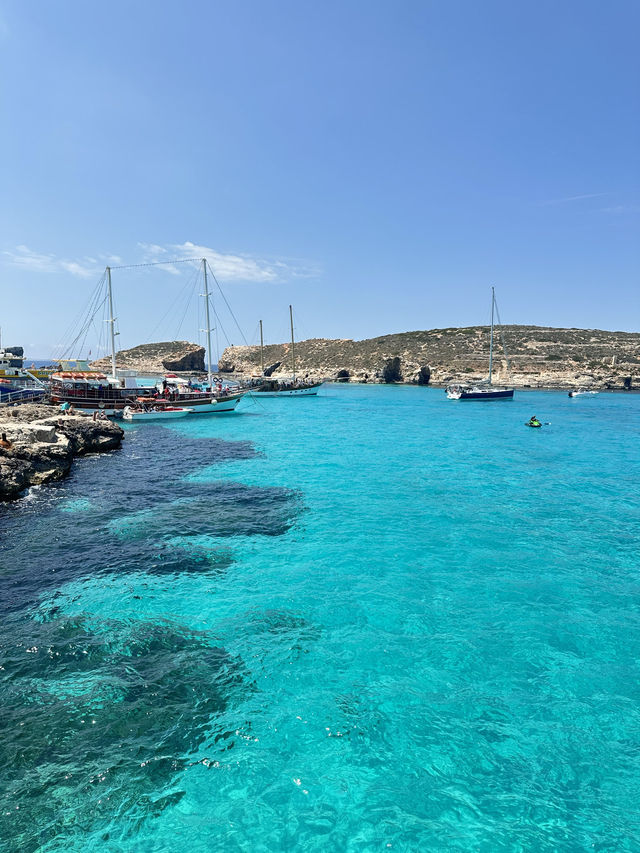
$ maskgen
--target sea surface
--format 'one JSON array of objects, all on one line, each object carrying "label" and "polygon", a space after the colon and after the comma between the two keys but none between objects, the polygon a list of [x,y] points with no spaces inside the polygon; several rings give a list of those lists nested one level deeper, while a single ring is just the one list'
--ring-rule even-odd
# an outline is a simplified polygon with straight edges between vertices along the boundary
[{"label": "sea surface", "polygon": [[[565,393],[517,392],[514,401],[450,402],[438,388],[329,385],[315,398],[244,400],[235,415],[128,426],[122,450],[76,460],[71,477],[0,508],[0,850],[14,853],[122,853],[271,851],[640,851],[640,396],[617,394],[570,400]],[[546,425],[537,431],[523,425],[534,412]]]}]

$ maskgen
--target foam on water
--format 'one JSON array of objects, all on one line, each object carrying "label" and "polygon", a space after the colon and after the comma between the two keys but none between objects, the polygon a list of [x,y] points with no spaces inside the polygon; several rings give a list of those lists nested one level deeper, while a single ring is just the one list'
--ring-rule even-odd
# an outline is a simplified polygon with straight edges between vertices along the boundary
[{"label": "foam on water", "polygon": [[[640,397],[620,394],[573,401],[561,393],[519,392],[513,402],[451,402],[437,389],[331,386],[316,399],[263,400],[244,415],[129,428],[123,450],[103,460],[77,460],[71,479],[32,493],[30,501],[3,507],[0,636],[3,735],[0,739],[0,836],[9,850],[152,851],[177,849],[258,851],[299,850],[603,851],[640,850],[640,753],[639,475]],[[523,427],[533,411],[552,425],[536,431]]]}]

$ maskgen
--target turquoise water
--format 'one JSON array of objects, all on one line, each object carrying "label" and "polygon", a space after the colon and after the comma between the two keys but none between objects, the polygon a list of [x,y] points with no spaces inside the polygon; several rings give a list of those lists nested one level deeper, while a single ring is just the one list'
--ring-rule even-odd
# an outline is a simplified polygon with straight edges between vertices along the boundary
[{"label": "turquoise water", "polygon": [[[28,499],[0,509],[3,530],[1,654],[0,839],[8,851],[426,851],[640,851],[640,452],[640,396],[605,394],[575,401],[560,393],[519,392],[513,402],[449,402],[440,389],[329,385],[318,398],[245,400],[236,415],[130,427],[121,452],[78,460],[70,480],[30,492]],[[533,431],[523,425],[534,412],[549,425]]]}]

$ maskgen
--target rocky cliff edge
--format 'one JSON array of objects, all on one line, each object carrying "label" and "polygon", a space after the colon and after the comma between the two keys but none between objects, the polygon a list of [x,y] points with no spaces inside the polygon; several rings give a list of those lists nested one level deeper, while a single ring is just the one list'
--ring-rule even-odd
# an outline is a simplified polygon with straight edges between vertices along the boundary
[{"label": "rocky cliff edge", "polygon": [[60,479],[68,474],[75,456],[89,453],[111,451],[121,444],[124,432],[119,426],[106,420],[93,421],[91,417],[70,415],[63,416],[50,406],[30,404],[10,407],[0,406],[0,434],[7,436],[4,441],[0,440],[0,500],[4,501],[18,498],[28,487]]},{"label": "rocky cliff edge", "polygon": [[[205,349],[197,344],[186,341],[172,341],[144,344],[129,349],[116,352],[116,366],[120,369],[133,369],[142,374],[161,374],[167,372],[181,372],[204,373],[206,369],[205,364]],[[98,370],[111,371],[111,359],[107,357],[91,363],[91,367]]]}]

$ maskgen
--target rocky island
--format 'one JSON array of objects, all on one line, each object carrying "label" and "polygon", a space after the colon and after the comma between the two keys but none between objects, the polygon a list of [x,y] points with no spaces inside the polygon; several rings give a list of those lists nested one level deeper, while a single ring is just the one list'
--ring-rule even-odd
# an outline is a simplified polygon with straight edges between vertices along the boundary
[{"label": "rocky island", "polygon": [[[305,378],[360,382],[398,382],[441,385],[457,380],[476,381],[486,378],[488,369],[489,326],[476,326],[400,333],[360,341],[317,339],[295,342],[297,372]],[[494,350],[494,380],[526,388],[571,388],[587,386],[597,389],[630,390],[640,384],[640,333],[512,325],[496,329],[496,344]],[[220,359],[219,371],[243,379],[260,373],[260,346],[232,346],[225,349]],[[291,374],[289,343],[264,346],[264,361],[268,374],[277,377]],[[505,343],[508,360],[503,353],[501,337]]]},{"label": "rocky island", "polygon": [[69,473],[74,457],[90,453],[110,451],[120,446],[124,432],[119,426],[107,420],[94,421],[90,416],[62,415],[55,408],[45,405],[24,404],[16,406],[0,406],[0,435],[5,436],[0,442],[0,501],[16,499],[29,487],[61,479]]},{"label": "rocky island", "polygon": [[[202,373],[206,372],[204,347],[187,341],[170,341],[144,344],[125,350],[116,352],[116,366],[120,369],[134,369],[143,374],[161,374],[167,372],[181,372]],[[91,367],[96,370],[111,371],[111,360],[108,356],[99,360],[92,362]]]}]

